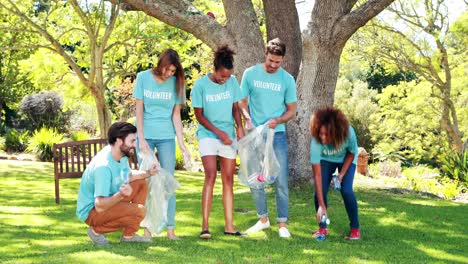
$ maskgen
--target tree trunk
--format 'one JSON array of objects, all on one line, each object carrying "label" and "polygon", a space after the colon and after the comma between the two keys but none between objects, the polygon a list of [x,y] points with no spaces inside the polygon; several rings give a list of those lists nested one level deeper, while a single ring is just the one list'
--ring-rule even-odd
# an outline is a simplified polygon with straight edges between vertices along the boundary
[{"label": "tree trunk", "polygon": [[[224,0],[223,2],[226,15],[228,22],[226,26],[228,30],[232,35],[232,39],[234,40],[233,47],[236,51],[234,72],[239,82],[245,69],[255,64],[263,61],[264,55],[264,44],[259,27],[259,23],[257,18],[251,0]],[[219,45],[224,44],[221,39]]]},{"label": "tree trunk", "polygon": [[335,88],[338,77],[339,64],[342,48],[333,50],[328,46],[317,38],[315,41],[304,39],[303,62],[297,81],[298,87],[297,93],[298,97],[298,111],[295,119],[289,122],[287,128],[289,151],[290,177],[292,181],[306,177],[311,177],[311,166],[309,160],[310,137],[309,122],[313,112],[320,107],[333,105]]},{"label": "tree trunk", "polygon": [[94,96],[98,117],[100,134],[100,138],[106,138],[107,136],[107,132],[109,128],[111,125],[111,113],[106,103],[104,95],[104,89],[102,88],[103,89],[98,88],[99,94],[98,96]]},{"label": "tree trunk", "polygon": [[299,70],[302,58],[302,43],[298,13],[296,9],[295,0],[282,1],[279,5],[277,0],[263,0],[264,9],[266,18],[267,40],[270,40],[278,37],[286,44],[287,50],[283,63],[283,67],[296,79],[299,73]]}]

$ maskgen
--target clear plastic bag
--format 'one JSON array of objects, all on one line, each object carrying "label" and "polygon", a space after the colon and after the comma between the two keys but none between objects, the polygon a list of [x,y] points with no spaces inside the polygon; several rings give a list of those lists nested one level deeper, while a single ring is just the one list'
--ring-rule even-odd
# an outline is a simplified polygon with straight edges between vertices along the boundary
[{"label": "clear plastic bag", "polygon": [[174,194],[176,189],[180,187],[179,182],[167,171],[161,167],[157,159],[152,151],[148,151],[147,153],[139,153],[142,161],[140,167],[141,170],[149,170],[154,165],[158,166],[156,174],[148,178],[149,184],[149,190],[146,202],[146,215],[144,219],[141,223],[141,227],[145,227],[153,234],[159,234],[163,231],[167,224],[167,210],[169,198]]},{"label": "clear plastic bag", "polygon": [[260,189],[269,184],[274,183],[280,172],[280,166],[273,149],[274,130],[265,125],[261,125],[254,129],[238,142],[238,152],[241,162],[238,174],[239,180],[244,184],[251,188]]}]

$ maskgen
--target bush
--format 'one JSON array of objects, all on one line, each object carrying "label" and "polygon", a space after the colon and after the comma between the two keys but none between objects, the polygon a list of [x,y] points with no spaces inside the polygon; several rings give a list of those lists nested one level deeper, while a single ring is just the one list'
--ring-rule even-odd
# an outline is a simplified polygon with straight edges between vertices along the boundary
[{"label": "bush", "polygon": [[0,149],[3,150],[5,149],[5,138],[4,138],[0,136]]},{"label": "bush", "polygon": [[70,137],[71,141],[80,141],[87,140],[91,139],[92,136],[85,130],[80,130],[73,133],[72,133]]},{"label": "bush", "polygon": [[21,113],[26,117],[29,130],[37,130],[43,127],[55,128],[62,132],[65,132],[69,124],[69,120],[71,112],[62,112],[63,100],[56,92],[50,91],[46,92],[43,92],[24,97],[21,103],[20,107]]},{"label": "bush", "polygon": [[401,172],[402,170],[400,161],[395,162],[391,161],[383,161],[385,162],[380,162],[378,166],[379,175],[389,177],[395,177],[393,178],[399,177],[401,176]]},{"label": "bush", "polygon": [[441,176],[442,179],[448,179],[466,187],[467,186],[468,168],[468,149],[465,149],[460,153],[456,151],[446,148],[445,153],[439,155],[438,159],[440,164]]},{"label": "bush", "polygon": [[60,143],[64,141],[64,135],[59,133],[58,133],[56,129],[48,129],[44,127],[39,130],[35,131],[31,139],[30,144],[28,147],[28,151],[35,153],[38,158],[42,161],[51,161],[53,157],[53,144]]},{"label": "bush", "polygon": [[4,150],[8,152],[23,152],[27,147],[29,139],[29,132],[27,131],[20,131],[15,129],[11,129],[5,134],[4,141]]}]

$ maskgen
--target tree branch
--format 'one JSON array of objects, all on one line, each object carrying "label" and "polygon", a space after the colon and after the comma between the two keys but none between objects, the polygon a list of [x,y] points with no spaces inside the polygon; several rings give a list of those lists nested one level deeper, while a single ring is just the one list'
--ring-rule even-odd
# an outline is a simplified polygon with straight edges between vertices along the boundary
[{"label": "tree branch", "polygon": [[195,36],[213,49],[215,49],[220,42],[231,40],[231,43],[233,38],[228,30],[210,17],[201,13],[192,5],[187,1],[179,1],[161,0],[157,1],[153,0],[109,0],[115,4],[117,4],[121,1],[127,5],[120,7],[123,8],[128,8],[125,10],[140,10],[148,15],[172,26],[181,28],[183,30]]},{"label": "tree branch", "polygon": [[366,24],[369,20],[373,18],[391,4],[395,0],[369,0],[355,10],[345,15],[338,21],[337,25],[334,29],[333,35],[335,40],[340,40],[338,45],[345,44],[340,42],[345,42],[361,27]]}]

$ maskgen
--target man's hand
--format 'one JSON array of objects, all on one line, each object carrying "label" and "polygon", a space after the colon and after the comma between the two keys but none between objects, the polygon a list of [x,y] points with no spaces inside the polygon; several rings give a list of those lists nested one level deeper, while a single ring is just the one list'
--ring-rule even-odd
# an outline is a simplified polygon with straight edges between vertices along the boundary
[{"label": "man's hand", "polygon": [[280,124],[280,120],[277,118],[272,118],[274,119],[270,119],[268,122],[268,124],[269,128],[273,129],[277,128],[275,127]]},{"label": "man's hand", "polygon": [[147,169],[148,177],[152,176],[156,174],[158,170],[158,168],[156,164],[154,164],[148,171]]},{"label": "man's hand", "polygon": [[123,196],[127,197],[131,195],[133,190],[132,191],[132,187],[128,184],[122,184],[120,187],[120,192]]}]

